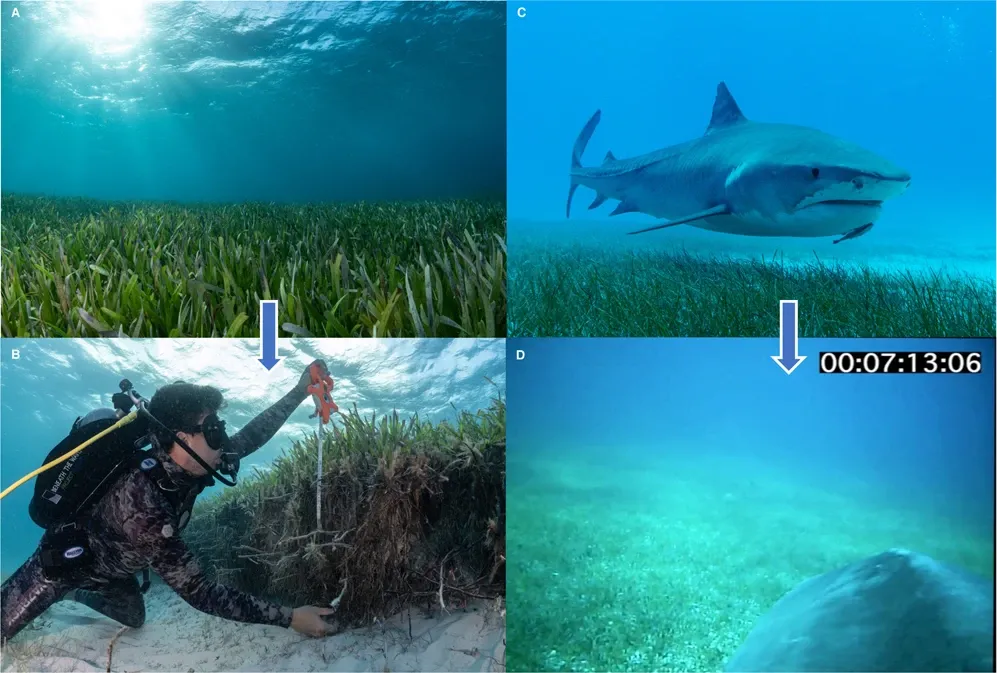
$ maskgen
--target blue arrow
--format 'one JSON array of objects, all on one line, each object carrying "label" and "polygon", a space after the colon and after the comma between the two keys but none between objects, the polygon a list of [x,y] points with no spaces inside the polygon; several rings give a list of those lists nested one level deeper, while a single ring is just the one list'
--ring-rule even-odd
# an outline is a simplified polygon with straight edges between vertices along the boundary
[{"label": "blue arrow", "polygon": [[780,300],[780,351],[778,356],[770,356],[789,376],[807,357],[798,355],[798,300]]},{"label": "blue arrow", "polygon": [[277,356],[277,300],[260,300],[260,326],[261,342],[259,362],[270,371],[281,361]]}]

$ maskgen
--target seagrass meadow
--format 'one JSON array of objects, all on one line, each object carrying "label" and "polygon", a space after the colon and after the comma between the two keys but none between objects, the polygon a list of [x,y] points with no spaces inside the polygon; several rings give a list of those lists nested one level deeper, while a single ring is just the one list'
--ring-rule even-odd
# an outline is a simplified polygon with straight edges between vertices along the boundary
[{"label": "seagrass meadow", "polygon": [[504,337],[506,333],[506,219],[504,203],[472,200],[410,203],[181,205],[166,203],[118,203],[5,194],[0,199],[2,215],[2,334],[9,337],[245,337],[258,336],[260,300],[278,299],[281,336],[348,337]]},{"label": "seagrass meadow", "polygon": [[395,414],[375,418],[348,412],[343,426],[324,436],[321,490],[321,521],[316,507],[318,435],[312,434],[295,443],[265,471],[245,476],[239,485],[198,505],[183,538],[218,580],[289,605],[335,605],[337,622],[345,627],[372,624],[410,606],[432,613],[487,600],[504,610],[505,576],[505,402],[497,396],[490,407],[474,413],[462,411],[453,422],[429,423]]},{"label": "seagrass meadow", "polygon": [[646,451],[622,469],[611,464],[629,451],[621,447],[581,456],[576,447],[555,459],[514,455],[510,461],[513,489],[509,494],[511,565],[508,570],[508,598],[514,617],[508,621],[508,671],[676,671],[722,671],[761,617],[786,593],[809,578],[896,546],[916,549],[990,578],[994,567],[993,535],[943,512],[935,503],[899,502],[877,492],[874,484],[856,485],[822,477],[823,484],[803,482],[790,471],[738,460],[685,464],[661,453],[650,459]]},{"label": "seagrass meadow", "polygon": [[514,251],[514,263],[510,271],[510,337],[575,336],[778,337],[780,299],[799,300],[799,332],[801,337],[991,337],[995,336],[997,296],[993,282],[971,275],[952,275],[940,272],[889,271],[871,267],[825,262],[815,257],[811,262],[786,262],[780,257],[748,259],[677,251],[630,252],[598,251],[582,246]]}]

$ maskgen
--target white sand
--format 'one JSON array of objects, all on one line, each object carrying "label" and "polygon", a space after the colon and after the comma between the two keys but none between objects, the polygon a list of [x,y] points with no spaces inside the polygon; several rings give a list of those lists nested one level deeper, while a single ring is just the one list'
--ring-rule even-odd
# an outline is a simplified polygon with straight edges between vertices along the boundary
[{"label": "white sand", "polygon": [[[414,607],[378,625],[317,639],[308,638],[288,629],[238,623],[206,615],[189,606],[166,586],[154,585],[146,595],[147,621],[141,629],[126,629],[114,643],[111,670],[120,673],[144,671],[204,672],[215,671],[505,671],[505,631],[504,604],[480,603],[430,617]],[[65,600],[50,609],[5,647],[0,664],[1,671],[108,671],[108,645],[122,626],[81,605]]]}]

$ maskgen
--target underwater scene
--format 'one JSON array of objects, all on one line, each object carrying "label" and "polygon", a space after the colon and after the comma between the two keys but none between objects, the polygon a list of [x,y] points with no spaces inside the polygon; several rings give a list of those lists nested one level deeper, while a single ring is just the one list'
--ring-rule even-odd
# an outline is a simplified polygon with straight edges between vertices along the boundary
[{"label": "underwater scene", "polygon": [[805,340],[809,351],[954,351],[978,353],[981,367],[959,374],[824,374],[808,366],[789,377],[770,361],[771,345],[757,339],[509,339],[508,344],[508,671],[993,671],[994,543],[994,342],[990,340]]},{"label": "underwater scene", "polygon": [[0,3],[3,57],[0,71],[3,247],[2,334],[8,337],[255,337],[262,300],[279,300],[282,337],[505,337],[506,328],[505,192],[506,62],[505,9],[496,2],[158,2],[154,1]]},{"label": "underwater scene", "polygon": [[799,300],[802,337],[978,337],[995,335],[995,183],[995,3],[633,2],[510,3],[508,15],[509,75],[508,164],[509,336],[776,336],[779,300]]},{"label": "underwater scene", "polygon": [[282,347],[280,364],[268,371],[259,365],[254,341],[243,340],[3,339],[0,427],[2,622],[0,668],[4,671],[504,671],[505,627],[505,343],[499,339],[293,340]]}]

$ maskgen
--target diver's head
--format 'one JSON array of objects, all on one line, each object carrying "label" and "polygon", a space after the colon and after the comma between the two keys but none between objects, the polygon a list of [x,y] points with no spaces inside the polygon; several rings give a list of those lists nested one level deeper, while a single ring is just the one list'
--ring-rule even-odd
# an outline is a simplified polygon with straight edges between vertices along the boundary
[{"label": "diver's head", "polygon": [[179,382],[159,388],[149,404],[148,412],[166,427],[154,430],[158,445],[166,449],[172,460],[186,471],[197,476],[208,474],[203,466],[189,454],[188,449],[192,451],[213,469],[219,468],[228,439],[225,430],[225,424],[216,414],[224,405],[223,396],[218,389],[208,386],[200,386],[184,382]]}]

